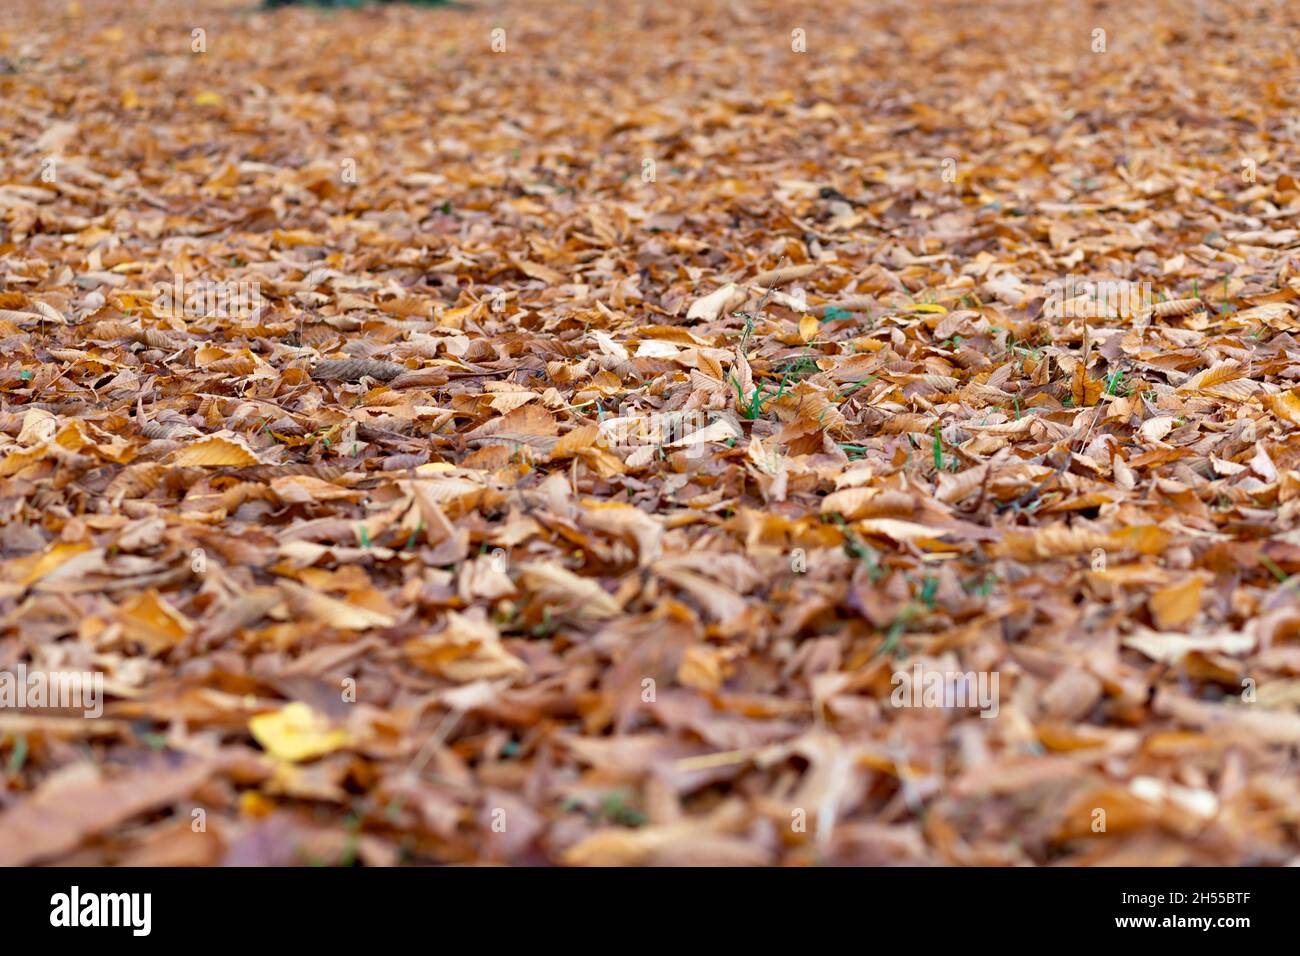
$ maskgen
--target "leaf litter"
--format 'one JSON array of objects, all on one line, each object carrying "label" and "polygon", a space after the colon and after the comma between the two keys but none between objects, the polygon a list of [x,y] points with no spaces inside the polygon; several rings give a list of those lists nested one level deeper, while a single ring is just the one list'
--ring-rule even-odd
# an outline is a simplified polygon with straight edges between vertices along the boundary
[{"label": "leaf litter", "polygon": [[[201,12],[50,0],[0,20],[0,588],[0,669],[102,673],[104,714],[93,720],[33,708],[0,710],[0,863],[954,864],[1284,864],[1299,860],[1300,626],[1300,382],[1295,12],[1284,5],[1137,3],[1078,11],[1012,3],[993,25],[974,4],[585,4]],[[997,695],[982,713],[908,683],[925,672],[976,676]]]}]

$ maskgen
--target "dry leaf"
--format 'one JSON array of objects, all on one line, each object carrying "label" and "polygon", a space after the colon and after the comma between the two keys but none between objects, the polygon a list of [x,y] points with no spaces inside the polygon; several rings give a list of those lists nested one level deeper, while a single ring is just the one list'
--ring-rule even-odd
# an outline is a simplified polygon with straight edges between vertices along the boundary
[{"label": "dry leaf", "polygon": [[1150,597],[1150,608],[1157,627],[1163,630],[1182,626],[1193,620],[1200,610],[1202,593],[1204,582],[1199,576],[1193,576],[1180,583],[1157,591]]},{"label": "dry leaf", "polygon": [[258,464],[259,460],[256,454],[242,437],[227,433],[210,436],[192,443],[176,453],[169,462],[178,467],[240,467]]},{"label": "dry leaf", "polygon": [[460,683],[525,676],[528,670],[523,662],[506,650],[495,627],[487,621],[462,615],[452,611],[447,614],[447,626],[439,633],[410,640],[404,646],[404,651],[411,660],[424,669]]},{"label": "dry leaf", "polygon": [[276,711],[258,715],[248,720],[249,731],[261,747],[276,759],[291,762],[302,762],[333,752],[347,745],[349,739],[346,731],[332,727],[329,721],[306,704],[295,700]]}]

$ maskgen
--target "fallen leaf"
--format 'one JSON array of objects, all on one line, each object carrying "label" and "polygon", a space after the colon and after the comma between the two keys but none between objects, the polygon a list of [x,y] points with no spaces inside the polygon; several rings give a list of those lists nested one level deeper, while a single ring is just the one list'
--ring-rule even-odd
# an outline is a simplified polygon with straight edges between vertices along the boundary
[{"label": "fallen leaf", "polygon": [[277,760],[300,762],[314,759],[347,746],[349,739],[346,731],[333,727],[324,716],[314,711],[305,703],[294,701],[276,711],[258,715],[249,719],[247,728],[259,745]]}]

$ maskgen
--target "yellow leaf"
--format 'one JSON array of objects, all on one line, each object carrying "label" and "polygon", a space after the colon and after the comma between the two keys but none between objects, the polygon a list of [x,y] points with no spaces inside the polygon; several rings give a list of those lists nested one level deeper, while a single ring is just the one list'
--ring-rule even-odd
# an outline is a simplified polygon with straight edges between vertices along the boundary
[{"label": "yellow leaf", "polygon": [[574,429],[564,435],[557,442],[551,452],[551,460],[555,461],[572,457],[590,448],[594,445],[599,433],[598,427],[593,425],[585,425]]},{"label": "yellow leaf", "polygon": [[18,582],[24,586],[32,584],[75,556],[90,549],[91,545],[87,543],[70,544],[66,543],[58,543],[38,554],[14,562],[9,566],[19,573]]},{"label": "yellow leaf", "polygon": [[677,676],[678,682],[686,686],[709,693],[717,691],[730,674],[729,662],[726,654],[718,650],[699,646],[693,646],[686,649],[679,665]]},{"label": "yellow leaf", "polygon": [[231,189],[239,184],[239,169],[234,163],[226,163],[223,167],[208,178],[204,186],[215,189]]},{"label": "yellow leaf", "polygon": [[238,803],[241,813],[247,816],[260,818],[267,816],[275,810],[275,803],[256,791],[250,790],[241,794]]},{"label": "yellow leaf", "polygon": [[599,448],[592,448],[581,452],[584,462],[602,478],[607,478],[625,473],[624,463],[617,455]]},{"label": "yellow leaf", "polygon": [[18,473],[28,466],[42,459],[48,454],[49,448],[47,444],[39,444],[30,448],[11,450],[0,462],[0,479]]},{"label": "yellow leaf", "polygon": [[805,342],[811,341],[816,335],[819,328],[819,321],[814,315],[806,315],[800,320],[799,327],[799,332],[801,339]]},{"label": "yellow leaf", "polygon": [[1156,624],[1162,631],[1179,627],[1188,623],[1199,613],[1203,583],[1200,577],[1192,576],[1182,583],[1154,592],[1149,601],[1149,606]]},{"label": "yellow leaf", "polygon": [[465,320],[475,315],[480,310],[481,305],[477,303],[473,305],[450,309],[442,313],[438,319],[438,324],[443,327],[458,330],[462,329]]},{"label": "yellow leaf", "polygon": [[259,460],[243,439],[233,435],[226,436],[214,435],[195,442],[175,453],[169,464],[184,467],[192,466],[211,467],[238,467],[258,464]]},{"label": "yellow leaf", "polygon": [[1296,394],[1298,390],[1292,390],[1284,393],[1261,396],[1261,401],[1273,415],[1292,425],[1300,425],[1300,395]]},{"label": "yellow leaf", "polygon": [[644,864],[650,860],[655,850],[668,839],[662,829],[638,830],[610,827],[595,832],[564,851],[563,862],[570,866],[632,866]]},{"label": "yellow leaf", "polygon": [[863,487],[854,487],[835,491],[822,500],[820,509],[822,514],[838,513],[848,520],[854,520],[867,514],[869,503],[880,494],[879,489]]},{"label": "yellow leaf", "polygon": [[1122,529],[1111,533],[1109,544],[1115,548],[1132,548],[1140,554],[1149,556],[1164,553],[1172,537],[1170,533],[1155,525],[1141,525]]},{"label": "yellow leaf", "polygon": [[223,104],[223,99],[221,95],[213,91],[204,91],[194,96],[194,104],[200,106],[219,106]]},{"label": "yellow leaf", "polygon": [[930,303],[917,303],[912,305],[908,306],[907,311],[920,313],[939,314],[947,314],[948,309],[941,305]]},{"label": "yellow leaf", "polygon": [[1248,402],[1263,386],[1252,380],[1243,378],[1213,386],[1199,389],[1202,394],[1239,402]]},{"label": "yellow leaf", "polygon": [[274,242],[281,247],[290,247],[321,244],[321,239],[310,231],[302,229],[294,230],[284,230],[276,229],[272,236]]},{"label": "yellow leaf", "polygon": [[1189,379],[1175,390],[1179,392],[1193,391],[1199,389],[1205,390],[1243,377],[1244,371],[1240,363],[1232,360],[1223,360],[1212,365]]},{"label": "yellow leaf", "polygon": [[162,653],[179,644],[193,628],[188,619],[166,601],[156,590],[151,589],[132,598],[119,609],[117,616],[126,637],[143,645],[150,655]]},{"label": "yellow leaf", "polygon": [[497,390],[491,393],[490,406],[499,413],[505,414],[540,397],[538,393],[519,387],[510,387],[506,389]]},{"label": "yellow leaf", "polygon": [[1087,375],[1083,362],[1078,362],[1075,366],[1071,384],[1071,396],[1076,407],[1089,407],[1096,404],[1099,399],[1103,389],[1103,383],[1099,380],[1093,379]]},{"label": "yellow leaf", "polygon": [[995,545],[995,553],[1022,561],[1043,560],[1087,552],[1110,543],[1111,538],[1104,534],[1087,529],[1060,525],[1051,525],[1038,528],[1031,532],[1013,532],[1006,535],[1000,544]]},{"label": "yellow leaf", "polygon": [[347,745],[349,739],[345,730],[332,728],[327,718],[301,702],[292,702],[275,712],[258,715],[249,719],[249,730],[260,745],[275,758],[292,762],[304,761],[336,751]]}]

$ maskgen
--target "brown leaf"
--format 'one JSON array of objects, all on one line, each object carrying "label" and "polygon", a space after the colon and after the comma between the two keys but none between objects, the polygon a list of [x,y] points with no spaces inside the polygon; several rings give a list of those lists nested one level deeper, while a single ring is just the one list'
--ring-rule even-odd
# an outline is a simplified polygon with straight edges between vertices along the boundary
[{"label": "brown leaf", "polygon": [[259,464],[259,458],[242,437],[227,432],[217,434],[195,441],[176,453],[170,460],[170,464],[179,467],[241,467]]},{"label": "brown leaf", "polygon": [[107,779],[93,764],[76,763],[47,779],[35,793],[0,814],[0,866],[21,866],[50,861],[71,851],[88,838],[136,816],[187,797],[213,774],[219,764],[209,760],[189,760],[175,767],[130,772]]}]

